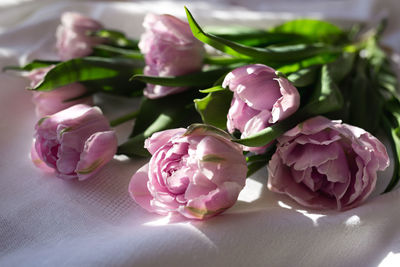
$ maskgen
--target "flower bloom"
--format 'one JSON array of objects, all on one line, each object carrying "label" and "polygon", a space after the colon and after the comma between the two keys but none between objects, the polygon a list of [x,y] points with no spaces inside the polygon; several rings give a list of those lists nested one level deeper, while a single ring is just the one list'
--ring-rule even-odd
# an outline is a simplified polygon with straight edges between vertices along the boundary
[{"label": "flower bloom", "polygon": [[104,27],[98,22],[81,14],[73,12],[64,12],[61,17],[61,24],[58,28],[56,34],[57,39],[56,46],[58,53],[59,57],[63,60],[69,60],[75,58],[87,56],[92,53],[92,47],[99,44],[103,43],[105,39],[97,37],[88,36],[88,32],[100,30]]},{"label": "flower bloom", "polygon": [[78,104],[47,117],[40,119],[35,127],[34,142],[31,154],[32,161],[38,166],[46,170],[50,168],[54,170],[58,177],[68,179],[77,178],[81,180],[87,179],[94,174],[104,165],[111,160],[116,152],[117,144],[116,134],[111,129],[108,122],[98,107],[92,107],[82,104]]},{"label": "flower bloom", "polygon": [[[35,109],[37,117],[42,117],[53,114],[74,105],[82,103],[82,104],[93,105],[93,98],[90,96],[82,98],[73,101],[63,102],[66,100],[70,99],[84,95],[87,91],[83,85],[79,83],[72,83],[48,92],[36,91],[32,91],[33,94],[32,101],[35,105]],[[55,66],[49,66],[51,67],[40,68],[33,70],[28,74],[28,78],[31,80],[30,87],[34,87],[41,82],[48,71]]]},{"label": "flower bloom", "polygon": [[345,124],[319,116],[306,121],[287,132],[278,139],[277,150],[270,161],[268,167],[269,174],[268,187],[272,191],[286,194],[302,205],[317,209],[330,209],[345,210],[357,206],[367,198],[375,187],[378,170],[384,170],[389,164],[389,158],[384,145],[376,138],[361,128]]},{"label": "flower bloom", "polygon": [[[146,31],[141,37],[139,44],[139,48],[145,56],[146,66],[144,70],[144,75],[159,76],[163,77],[168,76],[175,76],[182,75],[201,70],[203,63],[203,59],[205,51],[202,43],[195,38],[192,33],[188,24],[173,16],[169,15],[160,15],[150,14],[145,17],[143,25]],[[187,87],[171,87],[148,84],[144,92],[148,98],[158,98],[183,91]]]},{"label": "flower bloom", "polygon": [[[240,67],[227,74],[224,80],[222,86],[227,87],[234,93],[230,108],[227,117],[227,128],[231,134],[236,130],[240,130],[242,138],[250,136],[270,126],[294,113],[298,108],[300,104],[300,97],[296,88],[285,78],[277,76],[275,70],[267,66],[260,64],[254,64]],[[245,150],[262,153],[266,147],[254,147],[256,148],[245,147]]]},{"label": "flower bloom", "polygon": [[145,146],[152,155],[149,163],[145,165],[133,175],[129,187],[130,194],[137,203],[149,211],[165,215],[170,213],[179,214],[192,219],[204,219],[220,213],[232,206],[236,202],[239,193],[245,185],[247,166],[240,146],[230,141],[227,136],[216,132],[214,128],[202,125],[196,127],[192,130],[187,130],[182,128],[163,131],[154,134],[145,141]]}]

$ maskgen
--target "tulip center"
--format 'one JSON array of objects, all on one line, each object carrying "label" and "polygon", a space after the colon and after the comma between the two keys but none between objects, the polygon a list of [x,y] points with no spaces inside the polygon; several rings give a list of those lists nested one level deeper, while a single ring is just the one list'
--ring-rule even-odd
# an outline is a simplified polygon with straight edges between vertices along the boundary
[{"label": "tulip center", "polygon": [[179,144],[174,147],[171,151],[175,151],[165,158],[164,165],[162,169],[162,173],[164,184],[167,188],[170,193],[177,195],[183,194],[186,190],[189,183],[189,178],[187,172],[189,167],[185,167],[186,163],[187,153],[187,144]]}]

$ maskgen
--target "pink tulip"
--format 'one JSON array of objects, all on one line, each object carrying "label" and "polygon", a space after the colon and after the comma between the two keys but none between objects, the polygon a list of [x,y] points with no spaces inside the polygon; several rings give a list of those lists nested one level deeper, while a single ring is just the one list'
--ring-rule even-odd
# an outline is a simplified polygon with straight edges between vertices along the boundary
[{"label": "pink tulip", "polygon": [[87,34],[91,31],[96,31],[102,29],[103,27],[100,23],[81,14],[73,12],[64,12],[61,17],[61,24],[58,28],[56,34],[57,40],[56,47],[58,51],[58,54],[61,60],[69,60],[75,58],[87,56],[91,54],[93,46],[103,43],[104,39],[102,38],[90,36]]},{"label": "pink tulip", "polygon": [[191,219],[204,219],[219,214],[233,205],[236,201],[239,193],[245,184],[247,168],[245,159],[240,146],[230,141],[228,135],[222,134],[210,126],[196,126],[194,132],[182,128],[163,131],[154,134],[146,140],[145,146],[152,155],[149,163],[145,165],[134,174],[129,185],[130,194],[137,203],[148,211],[164,215],[169,214],[180,214]]},{"label": "pink tulip", "polygon": [[[237,68],[228,74],[223,81],[223,87],[228,87],[234,94],[228,114],[227,128],[232,134],[235,130],[239,130],[242,134],[242,138],[250,136],[286,118],[297,110],[300,104],[300,97],[296,88],[285,78],[277,76],[275,70],[267,66],[259,64],[255,64]],[[266,147],[257,147],[255,148],[245,147],[245,150],[252,151],[258,153],[263,153]]]},{"label": "pink tulip", "polygon": [[[79,83],[73,83],[67,85],[48,92],[38,91],[32,91],[33,95],[32,100],[35,105],[36,109],[35,109],[37,117],[42,117],[53,114],[74,105],[78,104],[82,104],[93,105],[93,98],[90,96],[71,101],[64,102],[66,100],[84,95],[87,91],[83,85]],[[28,75],[28,77],[31,81],[30,87],[34,87],[41,82],[48,71],[55,66],[51,66],[49,67],[36,69],[31,71]]]},{"label": "pink tulip", "polygon": [[[144,70],[144,75],[159,76],[163,77],[168,76],[178,76],[201,70],[203,63],[203,59],[205,51],[202,43],[195,38],[192,33],[188,24],[171,15],[160,15],[150,14],[145,17],[143,25],[146,31],[142,36],[139,45],[141,52],[145,54],[146,66]],[[148,98],[158,98],[184,91],[187,87],[172,87],[148,84],[144,92]]]},{"label": "pink tulip", "polygon": [[269,174],[268,187],[272,191],[286,194],[302,205],[316,209],[330,209],[345,210],[358,206],[368,197],[375,187],[377,178],[377,171],[386,169],[389,164],[389,158],[384,145],[376,138],[361,128],[345,124],[319,116],[308,120],[302,123],[278,138],[277,150],[268,165]]},{"label": "pink tulip", "polygon": [[92,176],[104,165],[111,160],[116,152],[117,144],[116,134],[111,129],[108,122],[98,107],[91,107],[83,104],[79,104],[68,108],[50,116],[44,117],[35,125],[34,148],[31,153],[31,157],[36,166],[40,167],[44,170],[54,169],[58,177],[68,179],[77,178],[80,180],[84,180]]}]

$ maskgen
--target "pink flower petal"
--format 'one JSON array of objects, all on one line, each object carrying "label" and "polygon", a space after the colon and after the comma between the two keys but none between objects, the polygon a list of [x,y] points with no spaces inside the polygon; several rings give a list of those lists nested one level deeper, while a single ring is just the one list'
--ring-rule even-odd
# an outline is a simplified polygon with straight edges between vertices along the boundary
[{"label": "pink flower petal", "polygon": [[154,209],[150,203],[153,198],[151,194],[148,189],[147,184],[149,180],[148,175],[149,166],[150,165],[146,164],[140,168],[132,177],[129,184],[129,192],[131,196],[135,201],[138,204],[142,207],[151,212],[154,212]]},{"label": "pink flower petal", "polygon": [[99,132],[95,133],[87,139],[83,152],[81,153],[80,160],[77,165],[75,172],[77,173],[79,180],[83,180],[88,178],[93,175],[104,165],[111,160],[116,152],[117,146],[117,139],[114,131],[108,131],[104,132]]},{"label": "pink flower petal", "polygon": [[42,171],[50,173],[54,172],[54,169],[48,166],[39,156],[35,148],[35,144],[33,142],[30,153],[30,157],[35,166],[41,169]]},{"label": "pink flower petal", "polygon": [[81,14],[73,12],[67,12],[62,15],[61,20],[61,24],[58,28],[56,33],[57,41],[56,45],[60,59],[65,61],[70,59],[87,56],[92,53],[92,47],[99,44],[105,42],[105,39],[97,37],[93,37],[86,34],[89,31],[95,31],[99,30],[104,27],[98,22],[90,18],[86,17]]},{"label": "pink flower petal", "polygon": [[[170,15],[163,15],[149,14],[145,17],[143,25],[146,31],[142,36],[138,45],[141,51],[145,56],[146,66],[143,74],[162,77],[169,76],[176,76],[190,73],[201,70],[203,63],[203,59],[205,51],[202,43],[195,38],[191,32],[189,25],[185,22]],[[148,85],[144,91],[144,95],[149,98],[155,99],[186,90],[188,87],[172,87],[156,85]]]},{"label": "pink flower petal", "polygon": [[186,206],[182,206],[179,210],[181,214],[188,218],[202,220],[220,213],[234,205],[240,192],[242,188],[237,183],[231,182],[225,182],[216,189],[208,193],[207,195],[203,195],[195,199],[189,200]]},{"label": "pink flower petal", "polygon": [[179,129],[174,129],[166,130],[159,132],[153,134],[152,136],[145,140],[145,144],[144,147],[152,154],[154,154],[159,148],[165,144],[174,136],[179,136],[184,134],[186,130],[183,128],[177,128]]},{"label": "pink flower petal", "polygon": [[281,96],[273,105],[271,113],[271,118],[269,121],[271,124],[284,119],[295,112],[299,108],[300,104],[300,96],[298,91],[287,79],[283,78],[276,78],[279,84]]}]

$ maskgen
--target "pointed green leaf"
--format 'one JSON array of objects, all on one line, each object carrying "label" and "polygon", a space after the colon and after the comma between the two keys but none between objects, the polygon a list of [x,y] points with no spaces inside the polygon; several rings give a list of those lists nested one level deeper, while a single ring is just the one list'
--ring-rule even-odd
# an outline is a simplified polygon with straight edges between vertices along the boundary
[{"label": "pointed green leaf", "polygon": [[135,67],[139,64],[128,59],[116,58],[84,57],[86,58],[78,58],[59,63],[47,73],[45,77],[33,90],[44,91],[49,91],[54,89],[71,83],[111,78],[123,75],[128,73],[132,74]]},{"label": "pointed green leaf", "polygon": [[275,152],[276,150],[276,143],[273,144],[267,148],[267,150],[264,154],[258,155],[253,155],[245,158],[248,166],[247,177],[249,177],[257,171],[262,168],[266,166]]},{"label": "pointed green leaf", "polygon": [[205,31],[211,34],[222,38],[231,41],[239,43],[244,45],[256,47],[265,47],[269,45],[279,44],[302,43],[308,40],[302,36],[297,34],[285,33],[278,33],[267,31],[269,30],[256,29],[252,27],[238,26],[220,27],[222,26],[212,26],[210,27],[204,27]]},{"label": "pointed green leaf", "polygon": [[290,74],[287,78],[295,87],[304,87],[312,84],[316,81],[318,72],[317,73],[318,68],[315,66],[311,67],[310,67],[302,69],[296,72]]},{"label": "pointed green leaf", "polygon": [[205,97],[201,99],[194,99],[196,109],[201,116],[204,123],[212,125],[222,129],[226,129],[227,118],[227,114],[232,100],[233,94],[230,90],[223,90],[211,92]]},{"label": "pointed green leaf", "polygon": [[[192,100],[201,94],[196,90],[189,90],[184,92],[157,99],[153,99],[143,98],[139,110],[131,136],[132,137],[144,133],[159,116],[163,114],[166,116],[174,119],[174,127],[180,127],[189,125],[192,123],[201,121],[194,107]],[[146,133],[146,138],[148,137]]]},{"label": "pointed green leaf", "polygon": [[140,52],[136,50],[117,47],[102,44],[94,47],[93,48],[94,52],[93,52],[92,56],[109,57],[117,56],[135,59],[142,60],[144,59],[144,55],[140,53]]},{"label": "pointed green leaf", "polygon": [[302,60],[292,63],[290,63],[280,66],[277,70],[285,74],[288,74],[296,72],[303,69],[303,68],[316,67],[333,62],[338,58],[339,54],[337,53],[322,53],[315,56]]},{"label": "pointed green leaf", "polygon": [[187,105],[193,98],[193,92],[185,92],[180,94],[170,96],[159,99],[148,99],[144,98],[140,107],[131,136],[127,141],[118,148],[118,152],[130,156],[148,156],[149,154],[144,147],[144,142],[146,138],[150,137],[153,133],[164,130],[188,125],[194,122],[200,121],[193,107]]},{"label": "pointed green leaf", "polygon": [[211,34],[205,33],[193,17],[189,10],[185,7],[188,21],[193,34],[199,40],[227,54],[240,58],[253,58],[259,63],[269,64],[287,62],[293,62],[308,58],[324,52],[336,52],[341,50],[339,49],[321,44],[300,44],[285,46],[279,46],[271,48],[260,48],[247,46],[236,43]]},{"label": "pointed green leaf", "polygon": [[213,85],[214,82],[223,75],[227,73],[232,69],[229,68],[219,68],[215,69],[197,72],[180,76],[159,77],[157,76],[135,75],[130,78],[133,80],[138,80],[147,83],[160,85],[177,87],[184,86],[189,86],[200,87]]},{"label": "pointed green leaf", "polygon": [[9,70],[24,71],[30,71],[39,68],[47,67],[49,66],[58,64],[61,61],[56,61],[38,60],[33,60],[33,61],[21,67],[17,66],[7,66],[3,68],[3,71]]},{"label": "pointed green leaf", "polygon": [[332,76],[327,65],[323,65],[321,72],[321,76],[319,84],[316,88],[310,100],[304,108],[304,112],[309,115],[318,115],[323,114],[341,109],[344,103],[343,97],[338,87],[334,81]]},{"label": "pointed green leaf", "polygon": [[270,30],[273,33],[278,33],[295,34],[300,35],[306,37],[310,40],[317,42],[327,42],[331,43],[339,39],[344,36],[344,32],[340,28],[335,25],[325,21],[316,20],[312,19],[296,19],[284,23]]},{"label": "pointed green leaf", "polygon": [[327,65],[328,70],[333,81],[337,84],[339,84],[343,79],[349,75],[353,68],[355,60],[355,53],[342,53],[340,57],[339,57],[334,61],[328,64]]},{"label": "pointed green leaf", "polygon": [[362,128],[369,132],[373,133],[379,128],[383,104],[383,100],[367,75],[367,65],[365,60],[359,59],[356,67],[354,76],[351,81],[350,86],[347,90],[348,96],[347,94],[349,114],[348,123]]},{"label": "pointed green leaf", "polygon": [[129,81],[131,73],[127,74],[122,73],[115,77],[103,79],[99,79],[88,81],[80,82],[85,86],[89,93],[94,93],[99,92],[126,97],[137,97],[143,95],[143,90],[146,86],[146,84],[142,82],[138,81]]}]

